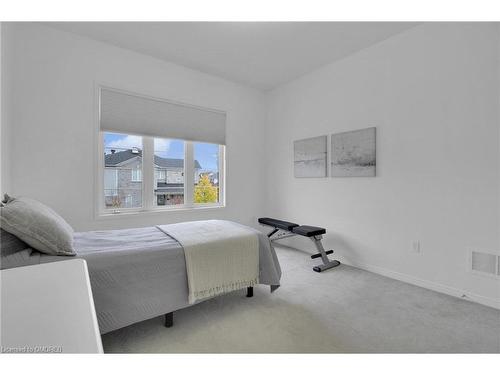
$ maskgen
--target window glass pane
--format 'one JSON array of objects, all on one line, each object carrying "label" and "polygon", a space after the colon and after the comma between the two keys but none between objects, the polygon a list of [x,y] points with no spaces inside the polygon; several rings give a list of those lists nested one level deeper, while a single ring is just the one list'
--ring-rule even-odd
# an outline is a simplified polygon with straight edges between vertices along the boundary
[{"label": "window glass pane", "polygon": [[175,205],[184,204],[184,141],[160,138],[154,138],[154,163],[155,165],[154,180],[155,205],[160,206]]},{"label": "window glass pane", "polygon": [[193,200],[195,204],[208,203],[218,203],[220,199],[219,196],[219,144],[199,143],[195,143],[193,143],[194,153],[194,195]]},{"label": "window glass pane", "polygon": [[139,136],[105,132],[104,135],[104,198],[105,207],[110,209],[131,208],[135,208],[142,207],[142,137]]}]

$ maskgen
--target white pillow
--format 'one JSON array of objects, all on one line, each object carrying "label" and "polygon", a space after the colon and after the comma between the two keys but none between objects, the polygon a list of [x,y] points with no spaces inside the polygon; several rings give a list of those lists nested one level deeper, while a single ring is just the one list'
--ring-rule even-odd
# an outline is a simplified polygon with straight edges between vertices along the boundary
[{"label": "white pillow", "polygon": [[65,220],[50,208],[43,204],[33,199],[21,197],[19,198],[12,198],[6,195],[0,210],[0,227],[6,231],[14,235],[35,249],[41,252],[52,255],[76,255],[73,246],[73,229]]}]

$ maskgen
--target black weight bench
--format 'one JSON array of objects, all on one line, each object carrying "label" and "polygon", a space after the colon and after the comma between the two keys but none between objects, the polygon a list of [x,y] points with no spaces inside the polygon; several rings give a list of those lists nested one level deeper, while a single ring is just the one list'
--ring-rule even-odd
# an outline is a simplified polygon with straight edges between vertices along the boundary
[{"label": "black weight bench", "polygon": [[318,253],[310,256],[313,259],[321,257],[323,262],[321,265],[313,267],[314,272],[320,272],[337,266],[341,263],[336,260],[329,260],[328,255],[333,253],[333,250],[325,251],[322,244],[322,235],[326,234],[326,229],[319,227],[298,224],[281,220],[270,218],[259,218],[258,222],[263,225],[269,226],[274,228],[268,235],[271,241],[274,241],[298,235],[310,238],[315,243]]}]

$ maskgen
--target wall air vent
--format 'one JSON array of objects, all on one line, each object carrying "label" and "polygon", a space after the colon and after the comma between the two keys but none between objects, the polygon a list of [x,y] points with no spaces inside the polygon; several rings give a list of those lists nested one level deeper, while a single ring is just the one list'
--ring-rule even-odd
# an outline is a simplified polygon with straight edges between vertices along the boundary
[{"label": "wall air vent", "polygon": [[500,277],[500,256],[480,250],[471,250],[469,260],[469,270],[473,272],[478,274],[496,277]]}]

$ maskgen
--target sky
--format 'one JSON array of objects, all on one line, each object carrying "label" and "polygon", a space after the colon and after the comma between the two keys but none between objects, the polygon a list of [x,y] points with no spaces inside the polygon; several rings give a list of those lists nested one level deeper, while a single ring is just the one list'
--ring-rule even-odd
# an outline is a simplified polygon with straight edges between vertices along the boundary
[{"label": "sky", "polygon": [[[140,136],[111,133],[104,133],[104,140],[105,152],[109,153],[111,149],[116,149],[118,152],[136,147],[142,150],[142,137]],[[218,167],[218,145],[205,143],[194,142],[194,159],[199,162],[203,170],[216,171]],[[184,141],[168,139],[155,138],[155,155],[166,158],[184,159]]]}]

